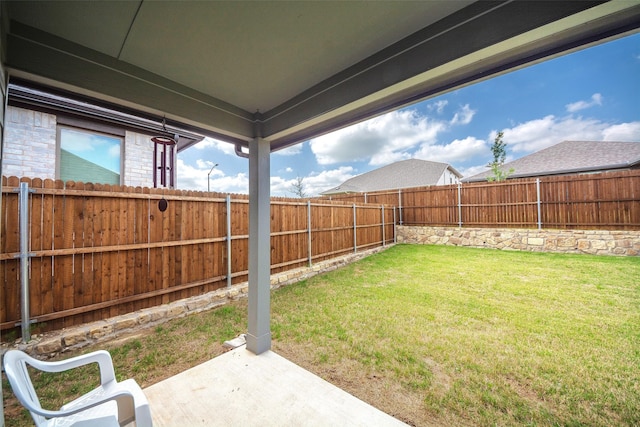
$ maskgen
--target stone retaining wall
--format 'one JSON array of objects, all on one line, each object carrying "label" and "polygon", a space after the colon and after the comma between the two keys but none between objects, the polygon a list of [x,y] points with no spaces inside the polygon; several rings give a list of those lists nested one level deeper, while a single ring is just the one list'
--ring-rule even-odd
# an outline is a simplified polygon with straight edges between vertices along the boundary
[{"label": "stone retaining wall", "polygon": [[[24,344],[21,339],[9,344],[3,343],[0,349],[0,353],[4,353],[8,348],[17,348],[41,358],[51,357],[59,353],[118,338],[161,324],[173,319],[215,308],[237,299],[247,297],[248,293],[248,282],[234,285],[230,288],[224,288],[206,294],[177,301],[172,303],[137,311],[132,313],[57,331],[49,332],[42,335],[33,335],[32,340]],[[297,282],[321,273],[333,270],[370,255],[385,250],[393,245],[385,246],[320,262],[310,267],[304,267],[277,274],[271,275],[271,290],[284,286]]]},{"label": "stone retaining wall", "polygon": [[640,231],[568,230],[505,229],[410,226],[397,226],[397,243],[446,245],[529,251],[607,255],[640,256]]}]

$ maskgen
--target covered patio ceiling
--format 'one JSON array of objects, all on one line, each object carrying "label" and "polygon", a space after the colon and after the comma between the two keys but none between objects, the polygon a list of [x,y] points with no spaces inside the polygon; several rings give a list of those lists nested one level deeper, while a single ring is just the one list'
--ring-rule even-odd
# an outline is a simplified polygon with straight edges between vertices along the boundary
[{"label": "covered patio ceiling", "polygon": [[7,1],[3,2],[4,65],[10,77],[87,97],[151,118],[195,131],[245,147],[257,136],[269,141],[271,152],[490,76],[637,30],[640,25],[640,4],[636,1],[378,1],[374,2],[288,1],[239,2],[235,1]]}]

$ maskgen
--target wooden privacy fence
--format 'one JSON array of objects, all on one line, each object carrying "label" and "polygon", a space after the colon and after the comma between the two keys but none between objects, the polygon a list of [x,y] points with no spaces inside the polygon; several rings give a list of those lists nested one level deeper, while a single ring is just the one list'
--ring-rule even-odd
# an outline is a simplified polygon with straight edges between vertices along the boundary
[{"label": "wooden privacy fence", "polygon": [[640,170],[607,173],[542,177],[538,179],[517,179],[494,183],[467,183],[456,185],[422,187],[362,194],[331,196],[332,200],[352,202],[383,203],[397,206],[399,224],[414,225],[449,226],[574,229],[640,230]]},{"label": "wooden privacy fence", "polygon": [[[42,330],[53,330],[110,317],[204,293],[248,280],[248,196],[90,184],[10,177],[3,179],[1,265],[0,329],[11,329],[21,323],[21,279],[28,279],[29,318]],[[271,199],[271,252],[272,274],[363,249],[386,245],[395,240],[395,212],[393,208],[378,205],[294,199]],[[19,218],[20,184],[29,190],[26,202],[28,233],[21,255]],[[27,274],[21,274],[21,261],[29,259]],[[165,211],[159,208],[163,199],[167,202]]]}]

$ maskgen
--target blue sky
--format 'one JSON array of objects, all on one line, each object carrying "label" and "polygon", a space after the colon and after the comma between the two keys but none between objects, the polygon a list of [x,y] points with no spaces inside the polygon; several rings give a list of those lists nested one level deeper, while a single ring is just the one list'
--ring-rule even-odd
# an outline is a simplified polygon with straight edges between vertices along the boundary
[{"label": "blue sky", "polygon": [[[333,187],[352,177],[400,160],[412,158],[449,163],[466,177],[486,170],[486,165],[491,159],[490,147],[497,131],[504,131],[504,140],[507,144],[507,161],[519,158],[565,140],[616,141],[632,141],[640,143],[640,34],[635,34],[522,69],[439,96],[277,152],[271,155],[271,196],[294,196],[291,185],[301,176],[306,193],[313,195]],[[207,191],[207,173],[215,163],[219,164],[211,174],[211,190],[228,193],[248,193],[248,160],[235,156],[232,145],[210,139],[206,140],[181,153],[178,158],[178,188]]]}]

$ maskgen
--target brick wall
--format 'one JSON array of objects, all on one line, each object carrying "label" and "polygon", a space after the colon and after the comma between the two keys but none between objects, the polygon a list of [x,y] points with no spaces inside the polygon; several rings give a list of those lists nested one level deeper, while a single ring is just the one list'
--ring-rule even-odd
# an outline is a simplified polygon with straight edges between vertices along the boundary
[{"label": "brick wall", "polygon": [[413,244],[433,244],[514,250],[567,253],[578,253],[604,255],[640,256],[640,231],[573,230],[502,229],[487,228],[428,227],[424,226],[397,226],[397,242]]},{"label": "brick wall", "polygon": [[4,153],[3,164],[3,175],[8,176],[25,176],[33,178],[55,179],[56,139],[56,116],[49,114],[8,106],[6,120]]},{"label": "brick wall", "polygon": [[153,187],[153,143],[149,136],[133,132],[127,131],[125,138],[124,167],[124,177],[125,185],[130,186]]}]

